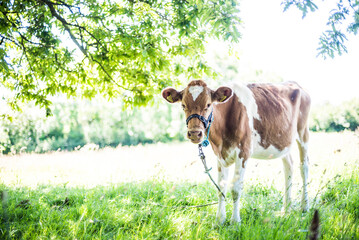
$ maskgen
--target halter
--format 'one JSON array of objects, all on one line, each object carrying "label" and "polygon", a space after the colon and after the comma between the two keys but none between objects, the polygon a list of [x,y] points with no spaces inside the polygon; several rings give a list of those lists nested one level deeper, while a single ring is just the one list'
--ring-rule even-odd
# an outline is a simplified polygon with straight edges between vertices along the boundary
[{"label": "halter", "polygon": [[204,128],[207,129],[207,128],[211,123],[213,119],[212,118],[213,112],[213,108],[208,118],[207,120],[206,118],[202,116],[197,114],[193,114],[189,116],[186,120],[186,124],[188,127],[188,122],[193,118],[197,118],[204,124]]},{"label": "halter", "polygon": [[209,145],[209,141],[208,140],[210,128],[211,124],[213,120],[213,107],[212,110],[207,120],[206,118],[202,116],[197,114],[193,114],[189,116],[186,120],[186,124],[188,127],[188,122],[193,118],[198,118],[204,125],[204,127],[206,130],[208,126],[207,135],[206,139],[200,144],[205,147]]}]

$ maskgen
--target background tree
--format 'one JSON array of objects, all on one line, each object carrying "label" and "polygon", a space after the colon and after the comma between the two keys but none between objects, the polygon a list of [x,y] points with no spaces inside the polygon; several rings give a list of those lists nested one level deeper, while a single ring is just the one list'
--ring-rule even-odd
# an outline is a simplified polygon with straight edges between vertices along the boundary
[{"label": "background tree", "polygon": [[[328,56],[332,58],[337,54],[341,55],[343,52],[347,52],[347,47],[346,49],[345,43],[347,40],[346,34],[357,34],[359,27],[359,0],[337,0],[336,4],[336,8],[331,11],[327,23],[328,29],[323,32],[319,40],[318,54],[325,58]],[[317,5],[313,1],[309,0],[285,0],[281,3],[284,7],[284,11],[288,10],[290,7],[295,6],[303,13],[302,17],[304,18],[309,11],[314,12],[318,9]]]},{"label": "background tree", "polygon": [[[137,106],[144,105],[165,86],[176,84],[181,79],[209,76],[214,76],[214,72],[208,66],[203,57],[205,50],[205,41],[210,38],[214,38],[237,42],[240,36],[238,29],[240,22],[238,0],[174,0],[170,1],[152,0],[104,0],[100,1],[92,0],[16,0],[8,1],[0,0],[0,97],[16,109],[19,102],[34,100],[36,104],[46,108],[49,114],[49,96],[61,93],[71,96],[82,96],[90,98],[99,93],[108,97],[120,96],[125,104]],[[320,38],[319,55],[333,57],[336,53],[341,54],[347,51],[345,46],[346,34],[357,33],[359,26],[359,0],[337,0],[337,8],[331,11],[328,21],[328,29]],[[317,7],[313,0],[283,0],[284,12],[294,5],[303,12],[303,18],[310,11],[315,11]]]},{"label": "background tree", "polygon": [[[239,38],[238,26],[240,22],[236,0],[176,0],[170,1],[152,0],[140,1],[126,0],[122,1],[108,0],[99,1],[93,0],[15,0],[0,2],[0,67],[1,78],[0,87],[7,102],[14,108],[18,106],[17,102],[35,100],[36,104],[46,108],[51,104],[48,97],[59,92],[72,96],[92,97],[99,93],[109,97],[121,96],[126,104],[136,105],[144,105],[163,87],[178,82],[179,77],[196,77],[213,74],[203,58],[205,40],[211,37],[237,42]],[[5,94],[7,89],[10,94]]]}]

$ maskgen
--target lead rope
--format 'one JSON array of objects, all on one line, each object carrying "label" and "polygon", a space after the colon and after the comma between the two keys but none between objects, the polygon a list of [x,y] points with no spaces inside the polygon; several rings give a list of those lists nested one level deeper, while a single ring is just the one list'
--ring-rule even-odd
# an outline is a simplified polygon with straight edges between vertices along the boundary
[{"label": "lead rope", "polygon": [[200,144],[198,145],[199,155],[201,160],[204,166],[205,172],[209,177],[212,182],[216,187],[217,189],[221,194],[224,198],[226,201],[226,198],[224,194],[221,190],[220,188],[213,179],[209,172],[211,172],[209,171],[213,169],[212,168],[208,168],[206,162],[205,156],[202,149],[202,144]]}]

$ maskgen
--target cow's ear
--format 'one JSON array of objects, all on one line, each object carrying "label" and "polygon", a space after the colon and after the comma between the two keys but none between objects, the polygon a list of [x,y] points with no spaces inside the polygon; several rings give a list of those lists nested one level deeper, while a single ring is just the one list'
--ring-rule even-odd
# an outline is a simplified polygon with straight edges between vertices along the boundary
[{"label": "cow's ear", "polygon": [[219,87],[216,91],[212,92],[212,101],[215,102],[221,102],[223,103],[230,99],[232,97],[233,93],[232,89],[228,87]]},{"label": "cow's ear", "polygon": [[178,91],[172,88],[167,88],[162,91],[162,95],[164,99],[171,103],[174,103],[182,100],[182,92],[178,92]]}]

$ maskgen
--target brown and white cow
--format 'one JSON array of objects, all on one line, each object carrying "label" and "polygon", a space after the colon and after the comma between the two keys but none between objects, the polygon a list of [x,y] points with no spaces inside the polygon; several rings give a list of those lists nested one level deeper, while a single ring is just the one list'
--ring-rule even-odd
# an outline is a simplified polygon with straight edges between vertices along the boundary
[{"label": "brown and white cow", "polygon": [[[208,124],[205,123],[213,112],[213,121],[210,127],[208,137],[213,150],[218,158],[218,183],[225,195],[228,176],[228,166],[235,164],[232,193],[234,204],[231,222],[240,222],[239,207],[239,202],[243,186],[243,181],[247,159],[252,158],[267,159],[282,158],[284,167],[285,181],[285,187],[284,210],[289,210],[291,203],[291,194],[293,162],[289,151],[296,140],[298,144],[300,155],[300,165],[303,187],[301,206],[305,212],[308,208],[307,184],[308,180],[308,140],[309,136],[308,125],[308,117],[310,106],[310,97],[296,82],[288,82],[280,84],[253,84],[243,85],[237,84],[232,87],[220,87],[214,91],[209,88],[203,80],[195,80],[190,82],[184,90],[178,91],[172,88],[167,88],[162,91],[162,95],[169,103],[181,102],[188,121],[187,125],[188,129],[187,137],[195,144],[201,143],[207,133]],[[219,223],[224,223],[226,217],[224,197],[219,192],[219,208],[216,216]]]}]

